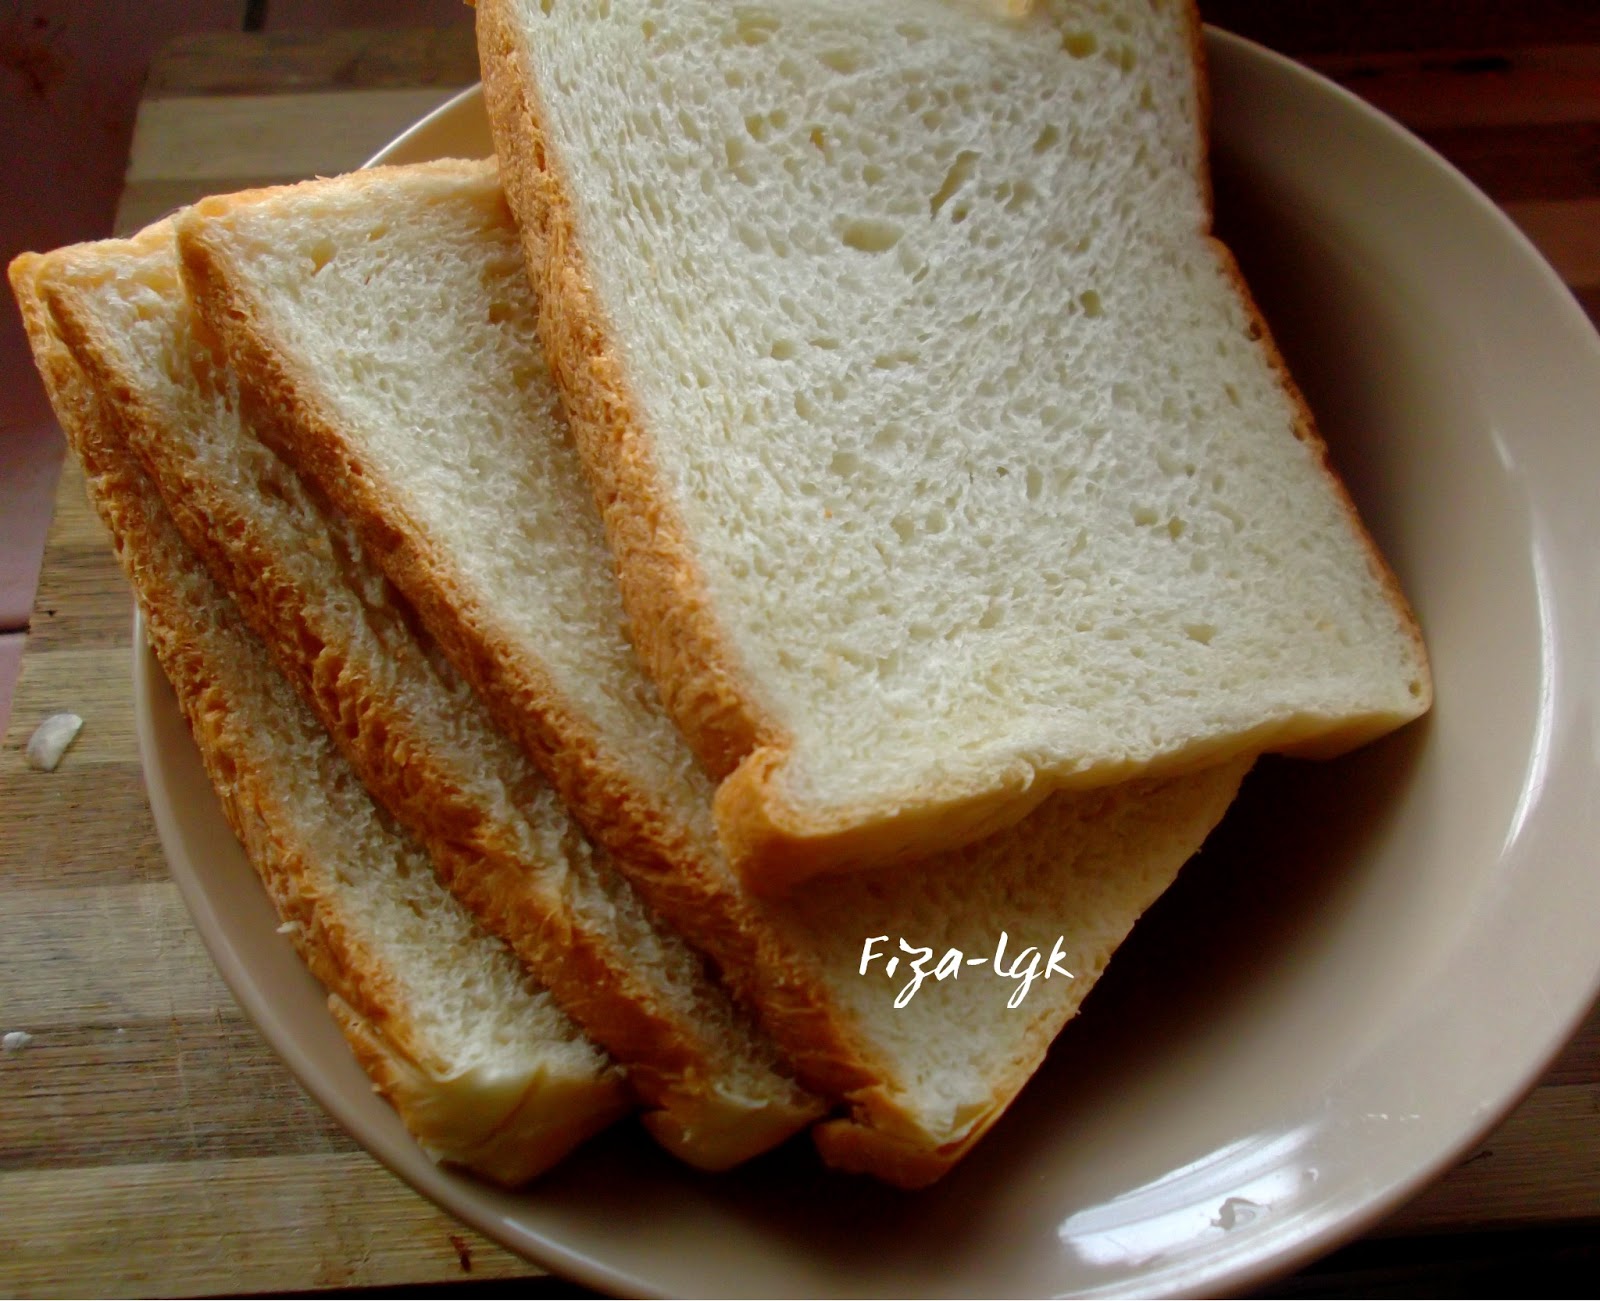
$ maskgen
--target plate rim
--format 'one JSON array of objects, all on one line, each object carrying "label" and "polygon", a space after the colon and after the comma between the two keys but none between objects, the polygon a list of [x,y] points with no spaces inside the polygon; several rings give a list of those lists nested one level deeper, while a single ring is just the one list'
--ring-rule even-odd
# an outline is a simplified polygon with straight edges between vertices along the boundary
[{"label": "plate rim", "polygon": [[[407,1136],[375,1135],[358,1110],[349,1109],[248,969],[227,941],[197,873],[177,867],[185,834],[167,765],[156,738],[158,708],[176,709],[165,680],[145,637],[143,620],[136,607],[134,619],[133,676],[136,736],[157,833],[172,877],[213,962],[246,1015],[300,1083],[366,1152],[442,1209],[536,1265],[597,1290],[643,1295],[666,1295],[650,1279],[569,1246],[549,1232],[508,1220],[483,1201],[476,1181],[431,1163]],[[1434,1157],[1365,1199],[1358,1208],[1328,1220],[1271,1252],[1251,1254],[1202,1276],[1190,1273],[1170,1281],[1179,1291],[1217,1294],[1260,1285],[1294,1270],[1368,1231],[1458,1162],[1529,1095],[1586,1017],[1600,994],[1599,955],[1586,991],[1560,1016],[1561,1029],[1521,1074],[1520,1086],[1474,1117],[1472,1128],[1436,1149]],[[1331,79],[1247,39],[1208,27],[1207,38],[1299,78],[1405,140],[1424,166],[1447,171],[1459,188],[1523,253],[1521,273],[1535,270],[1552,296],[1563,301],[1571,323],[1581,323],[1599,360],[1600,340],[1565,285],[1524,233],[1484,194],[1415,135]],[[457,115],[483,96],[481,83],[456,92],[379,151],[365,166],[379,165],[415,147],[440,121]]]}]

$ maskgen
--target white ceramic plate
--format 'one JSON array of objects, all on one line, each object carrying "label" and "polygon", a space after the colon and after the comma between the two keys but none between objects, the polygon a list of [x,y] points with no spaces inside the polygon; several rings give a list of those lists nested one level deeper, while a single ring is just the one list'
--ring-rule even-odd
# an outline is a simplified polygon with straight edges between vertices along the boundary
[{"label": "white ceramic plate", "polygon": [[[723,1178],[685,1173],[624,1125],[522,1195],[503,1194],[430,1165],[357,1069],[224,824],[169,691],[147,652],[136,659],[138,723],[151,800],[173,873],[220,968],[247,1012],[311,1092],[382,1161],[465,1221],[543,1265],[598,1288],[630,1293],[979,1295],[1232,1292],[1295,1265],[1365,1228],[1458,1158],[1535,1080],[1600,988],[1600,872],[1595,871],[1597,625],[1600,345],[1557,279],[1494,207],[1416,141],[1339,89],[1245,42],[1212,33],[1219,213],[1364,512],[1420,612],[1437,671],[1437,710],[1425,723],[1335,765],[1268,765],[1208,849],[1143,924],[1038,1078],[978,1151],[938,1188],[913,1196],[818,1172],[802,1144]],[[385,151],[386,162],[488,152],[482,105],[475,91],[455,99]]]}]

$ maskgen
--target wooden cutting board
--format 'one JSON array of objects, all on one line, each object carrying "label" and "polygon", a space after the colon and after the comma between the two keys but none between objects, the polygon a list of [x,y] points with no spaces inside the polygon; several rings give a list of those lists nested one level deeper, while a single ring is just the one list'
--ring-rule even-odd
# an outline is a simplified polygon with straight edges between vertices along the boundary
[{"label": "wooden cutting board", "polygon": [[[305,1291],[533,1276],[537,1271],[453,1221],[377,1166],[308,1099],[240,1013],[212,967],[166,873],[137,763],[131,697],[131,598],[73,467],[63,476],[10,728],[0,749],[0,1027],[32,1037],[0,1052],[0,1295],[173,1294]],[[201,194],[353,168],[414,119],[477,78],[470,30],[190,38],[168,49],[151,68],[117,225],[126,232]],[[1531,45],[1488,51],[1362,52],[1329,28],[1311,61],[1415,128],[1487,190],[1532,236],[1594,315],[1600,294],[1600,43]],[[1491,1227],[1563,1232],[1600,1220],[1600,1018],[1593,1015],[1532,1095],[1464,1162],[1338,1262],[1274,1290],[1338,1294],[1340,1279],[1421,1296],[1462,1256],[1456,1235]],[[85,730],[56,773],[31,772],[20,753],[38,720],[60,709],[83,715]],[[549,1279],[530,1286],[534,1294],[571,1295],[571,1286]]]}]

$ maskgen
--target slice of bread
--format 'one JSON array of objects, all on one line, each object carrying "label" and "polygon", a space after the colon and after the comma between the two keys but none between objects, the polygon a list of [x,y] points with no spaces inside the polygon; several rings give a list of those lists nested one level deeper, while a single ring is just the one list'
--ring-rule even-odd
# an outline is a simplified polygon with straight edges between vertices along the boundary
[{"label": "slice of bread", "polygon": [[[226,360],[192,320],[169,225],[127,241],[104,242],[62,254],[42,288],[78,360],[109,397],[110,413],[145,466],[188,543],[229,591],[376,799],[427,847],[445,883],[490,932],[507,942],[582,1027],[623,1066],[647,1105],[643,1122],[671,1151],[701,1168],[724,1169],[780,1142],[818,1116],[823,1105],[782,1072],[775,1051],[677,933],[658,924],[605,854],[594,850],[516,746],[498,733],[464,681],[413,631],[415,620],[345,525],[325,515],[289,469],[254,436]],[[427,238],[427,206],[395,207],[395,190],[458,193],[457,180],[476,176],[481,221],[503,212],[492,173],[477,165],[445,166],[403,174],[369,172],[309,188],[341,190],[365,211]],[[361,227],[364,254],[381,261],[390,251],[383,243],[366,244],[370,223]],[[416,293],[427,293],[427,279],[413,268]]]},{"label": "slice of bread", "polygon": [[39,368],[68,439],[85,472],[90,500],[112,533],[118,556],[135,589],[151,645],[176,692],[222,806],[309,968],[329,991],[329,1004],[358,1059],[428,1153],[513,1186],[533,1177],[632,1106],[623,1076],[530,979],[505,947],[484,933],[437,883],[423,849],[378,810],[223,594],[185,547],[156,494],[56,331],[36,286],[52,260],[24,254],[9,270]]},{"label": "slice of bread", "polygon": [[1416,622],[1359,520],[1231,258],[1210,232],[1198,18],[1189,0],[1050,0],[1017,17],[937,0],[808,0],[730,5],[711,0],[481,0],[477,7],[485,93],[508,189],[542,298],[541,335],[598,498],[644,667],[719,788],[715,807],[722,841],[752,887],[773,891],[812,874],[892,861],[1015,822],[1050,792],[1178,771],[1255,750],[1332,755],[1426,711],[1431,683]]},{"label": "slice of bread", "polygon": [[[233,365],[262,402],[264,433],[345,512],[504,725],[520,735],[594,837],[611,848],[647,900],[713,958],[755,1009],[804,1082],[851,1107],[851,1116],[818,1136],[828,1160],[908,1184],[934,1179],[975,1142],[1022,1087],[1123,936],[1223,814],[1248,763],[1241,760],[1193,777],[1059,797],[1011,832],[900,874],[888,870],[815,883],[784,901],[747,892],[720,852],[711,815],[712,787],[663,711],[629,650],[602,530],[529,327],[537,300],[519,274],[518,235],[485,170],[398,172],[383,204],[347,186],[300,187],[202,203],[180,222],[180,250],[200,314],[223,336]],[[1018,1008],[1006,1007],[1014,983],[969,970],[963,980],[932,981],[903,1009],[892,1005],[904,980],[885,979],[889,958],[906,967],[899,939],[944,953],[992,954],[1005,932],[1013,955],[1030,944],[1049,952],[1058,936],[1071,978],[1040,982]],[[889,936],[881,961],[862,975],[863,944]],[[390,312],[402,312],[406,328],[390,330]]]}]

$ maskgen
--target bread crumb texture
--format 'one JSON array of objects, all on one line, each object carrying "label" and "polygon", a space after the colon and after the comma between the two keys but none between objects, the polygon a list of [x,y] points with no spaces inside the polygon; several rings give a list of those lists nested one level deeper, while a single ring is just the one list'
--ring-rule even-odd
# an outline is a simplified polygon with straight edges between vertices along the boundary
[{"label": "bread crumb texture", "polygon": [[[653,466],[652,501],[624,504],[677,522],[723,645],[701,659],[737,663],[754,734],[781,739],[768,797],[817,826],[915,813],[933,789],[966,800],[1029,773],[1047,785],[1095,785],[1147,768],[1175,770],[1249,746],[1360,741],[1425,709],[1431,689],[1415,628],[1360,526],[1228,256],[1210,238],[1195,34],[1189,6],[1121,0],[1056,0],[1012,21],[976,21],[969,6],[892,0],[738,5],[630,0],[507,0],[523,30],[546,143],[572,209],[584,273],[633,397],[632,436]],[[650,660],[694,672],[695,647]]]}]

